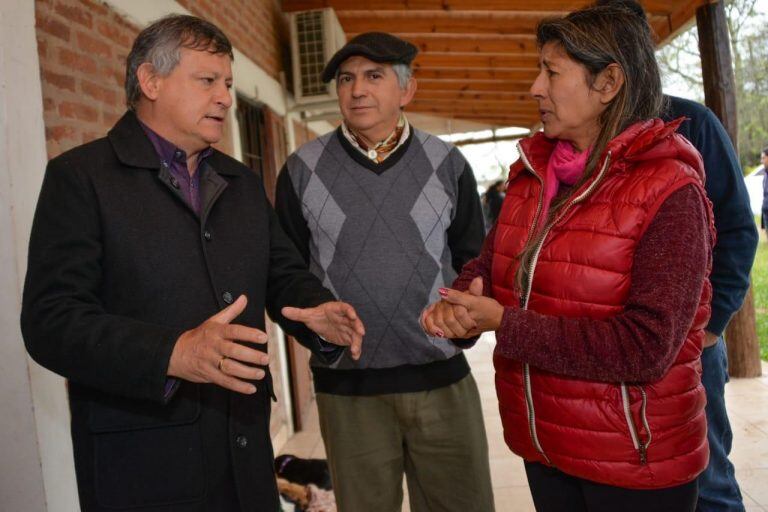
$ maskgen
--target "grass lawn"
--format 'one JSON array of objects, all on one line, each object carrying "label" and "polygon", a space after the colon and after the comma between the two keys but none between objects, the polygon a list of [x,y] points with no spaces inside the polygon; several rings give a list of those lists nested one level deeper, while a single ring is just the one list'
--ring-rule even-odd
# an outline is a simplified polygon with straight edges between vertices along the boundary
[{"label": "grass lawn", "polygon": [[[765,232],[760,229],[760,240],[758,247],[754,264],[752,270],[752,281],[755,306],[757,333],[759,339],[761,350],[761,358],[768,361],[768,242],[765,237]],[[759,227],[759,218],[756,219]]]}]

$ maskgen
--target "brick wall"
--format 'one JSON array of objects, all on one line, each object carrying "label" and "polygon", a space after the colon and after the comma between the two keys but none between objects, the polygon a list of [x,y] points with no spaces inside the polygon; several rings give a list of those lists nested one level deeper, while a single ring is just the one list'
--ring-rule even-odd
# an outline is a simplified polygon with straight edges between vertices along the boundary
[{"label": "brick wall", "polygon": [[[139,29],[99,0],[36,0],[36,28],[40,63],[45,126],[48,156],[51,158],[73,147],[105,135],[125,111],[124,79],[126,58]],[[233,154],[232,129],[228,122],[225,127],[223,140],[214,147],[228,154]]]},{"label": "brick wall", "polygon": [[213,22],[227,34],[234,46],[276,80],[279,80],[279,72],[283,69],[282,56],[282,46],[288,42],[288,31],[287,22],[281,10],[278,0],[177,0],[190,12]]},{"label": "brick wall", "polygon": [[50,158],[68,149],[101,136],[116,122],[125,110],[123,87],[125,59],[138,30],[100,2],[92,0],[36,0],[36,27],[41,71],[44,114],[48,154]]}]

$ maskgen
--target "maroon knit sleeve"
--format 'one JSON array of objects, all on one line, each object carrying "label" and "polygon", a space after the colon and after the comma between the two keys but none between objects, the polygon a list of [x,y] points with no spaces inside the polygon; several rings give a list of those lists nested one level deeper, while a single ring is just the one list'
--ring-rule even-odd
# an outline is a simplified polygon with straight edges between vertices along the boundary
[{"label": "maroon knit sleeve", "polygon": [[528,363],[537,368],[564,375],[607,382],[652,382],[662,377],[674,361],[683,343],[695,315],[711,253],[705,206],[699,193],[691,184],[671,194],[661,206],[638,245],[631,274],[631,286],[626,307],[622,313],[606,319],[554,317],[507,307],[497,334],[497,350],[501,355]]},{"label": "maroon knit sleeve", "polygon": [[496,225],[494,225],[486,236],[479,256],[471,260],[464,265],[461,273],[453,283],[452,288],[461,291],[466,291],[474,278],[480,276],[483,278],[483,294],[487,296],[491,295],[491,272],[493,253],[494,240],[496,231]]}]

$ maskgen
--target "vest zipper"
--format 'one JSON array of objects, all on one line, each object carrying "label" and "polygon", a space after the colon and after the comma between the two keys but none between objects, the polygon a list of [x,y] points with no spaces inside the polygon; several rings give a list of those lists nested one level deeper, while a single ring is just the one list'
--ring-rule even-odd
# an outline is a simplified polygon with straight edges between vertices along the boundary
[{"label": "vest zipper", "polygon": [[[602,179],[609,165],[611,154],[609,151],[598,175],[588,188],[561,211],[559,215],[545,226],[540,235],[528,269],[525,289],[521,299],[521,309],[527,309],[531,291],[533,277],[538,258],[549,230],[560,220],[571,206],[587,198]],[[537,435],[535,417],[535,409],[533,399],[529,364],[523,362],[524,382],[529,431],[533,445],[550,466],[551,462],[543,449]],[[543,203],[544,185],[543,180],[533,169],[519,143],[517,144],[518,150],[525,167],[541,182],[542,187],[533,224],[530,231],[526,244],[528,243],[536,228]]]},{"label": "vest zipper", "polygon": [[[535,448],[548,464],[552,465],[550,460],[544,451],[539,441],[536,430],[535,419],[535,411],[532,394],[530,372],[530,368],[527,363],[523,363],[524,385],[529,432],[531,440]],[[525,167],[541,182],[541,189],[531,229],[524,245],[528,243],[535,232],[543,206],[544,188],[544,183],[542,178],[534,171],[521,147],[520,143],[517,143],[518,150]],[[527,309],[531,279],[530,272],[526,284],[526,291],[520,300],[521,304],[521,309]]]},{"label": "vest zipper", "polygon": [[625,383],[621,383],[621,390],[623,406],[626,420],[635,450],[638,451],[641,466],[647,464],[647,450],[652,440],[652,436],[648,422],[646,413],[647,403],[647,395],[643,387],[638,386],[642,397],[641,412],[641,420],[648,435],[646,441],[641,443],[639,433],[632,417],[628,387]]},{"label": "vest zipper", "polygon": [[544,186],[543,178],[538,175],[533,169],[519,142],[517,144],[518,152],[527,170],[528,170],[538,179],[541,184],[541,189],[533,222],[532,228],[529,232],[527,239],[523,245],[525,246],[534,234],[543,206]]},{"label": "vest zipper", "polygon": [[[524,298],[521,302],[521,309],[527,309],[528,301],[530,297],[532,281],[539,255],[546,237],[553,226],[563,218],[570,208],[570,207],[583,201],[590,195],[601,181],[610,163],[611,154],[609,151],[603,165],[598,175],[588,188],[561,210],[557,217],[548,223],[542,230],[527,273],[526,287]],[[534,175],[538,176],[529,165],[527,159],[521,151],[521,156],[526,166]],[[537,216],[538,216],[541,203],[537,208]],[[536,224],[531,227],[534,232]]]}]

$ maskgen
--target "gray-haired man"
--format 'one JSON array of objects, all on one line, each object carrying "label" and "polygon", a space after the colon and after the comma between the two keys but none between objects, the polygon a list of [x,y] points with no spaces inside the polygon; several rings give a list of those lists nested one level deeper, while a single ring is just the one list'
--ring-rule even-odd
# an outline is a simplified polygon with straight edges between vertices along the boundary
[{"label": "gray-haired man", "polygon": [[305,326],[338,345],[351,345],[350,356],[358,356],[363,329],[351,306],[336,301],[310,272],[281,228],[267,200],[259,177],[240,163],[210,147],[221,138],[230,100],[232,45],[217,27],[193,16],[170,16],[153,23],[139,34],[128,57],[126,88],[129,110],[105,137],[67,152],[49,162],[32,229],[22,314],[22,329],[29,352],[36,361],[68,379],[77,480],[82,511],[116,510],[153,512],[274,511],[279,508],[269,431],[271,385],[264,329],[264,308],[299,340],[329,360],[343,349],[325,344]]},{"label": "gray-haired man", "polygon": [[463,264],[478,254],[484,235],[483,217],[472,170],[456,148],[410,125],[402,111],[417,90],[409,65],[418,51],[413,45],[386,33],[365,33],[354,38],[331,59],[324,72],[325,81],[335,78],[343,122],[339,129],[299,148],[288,160],[278,179],[276,209],[285,229],[309,263],[310,268],[337,297],[353,305],[366,325],[365,349],[359,361],[344,356],[331,365],[315,357],[312,362],[322,432],[340,512],[392,512],[402,509],[402,473],[406,473],[411,511],[486,512],[494,510],[488,463],[488,450],[477,388],[461,349],[448,340],[429,337],[420,329],[418,318],[423,308],[439,298],[438,289],[450,285]]}]

